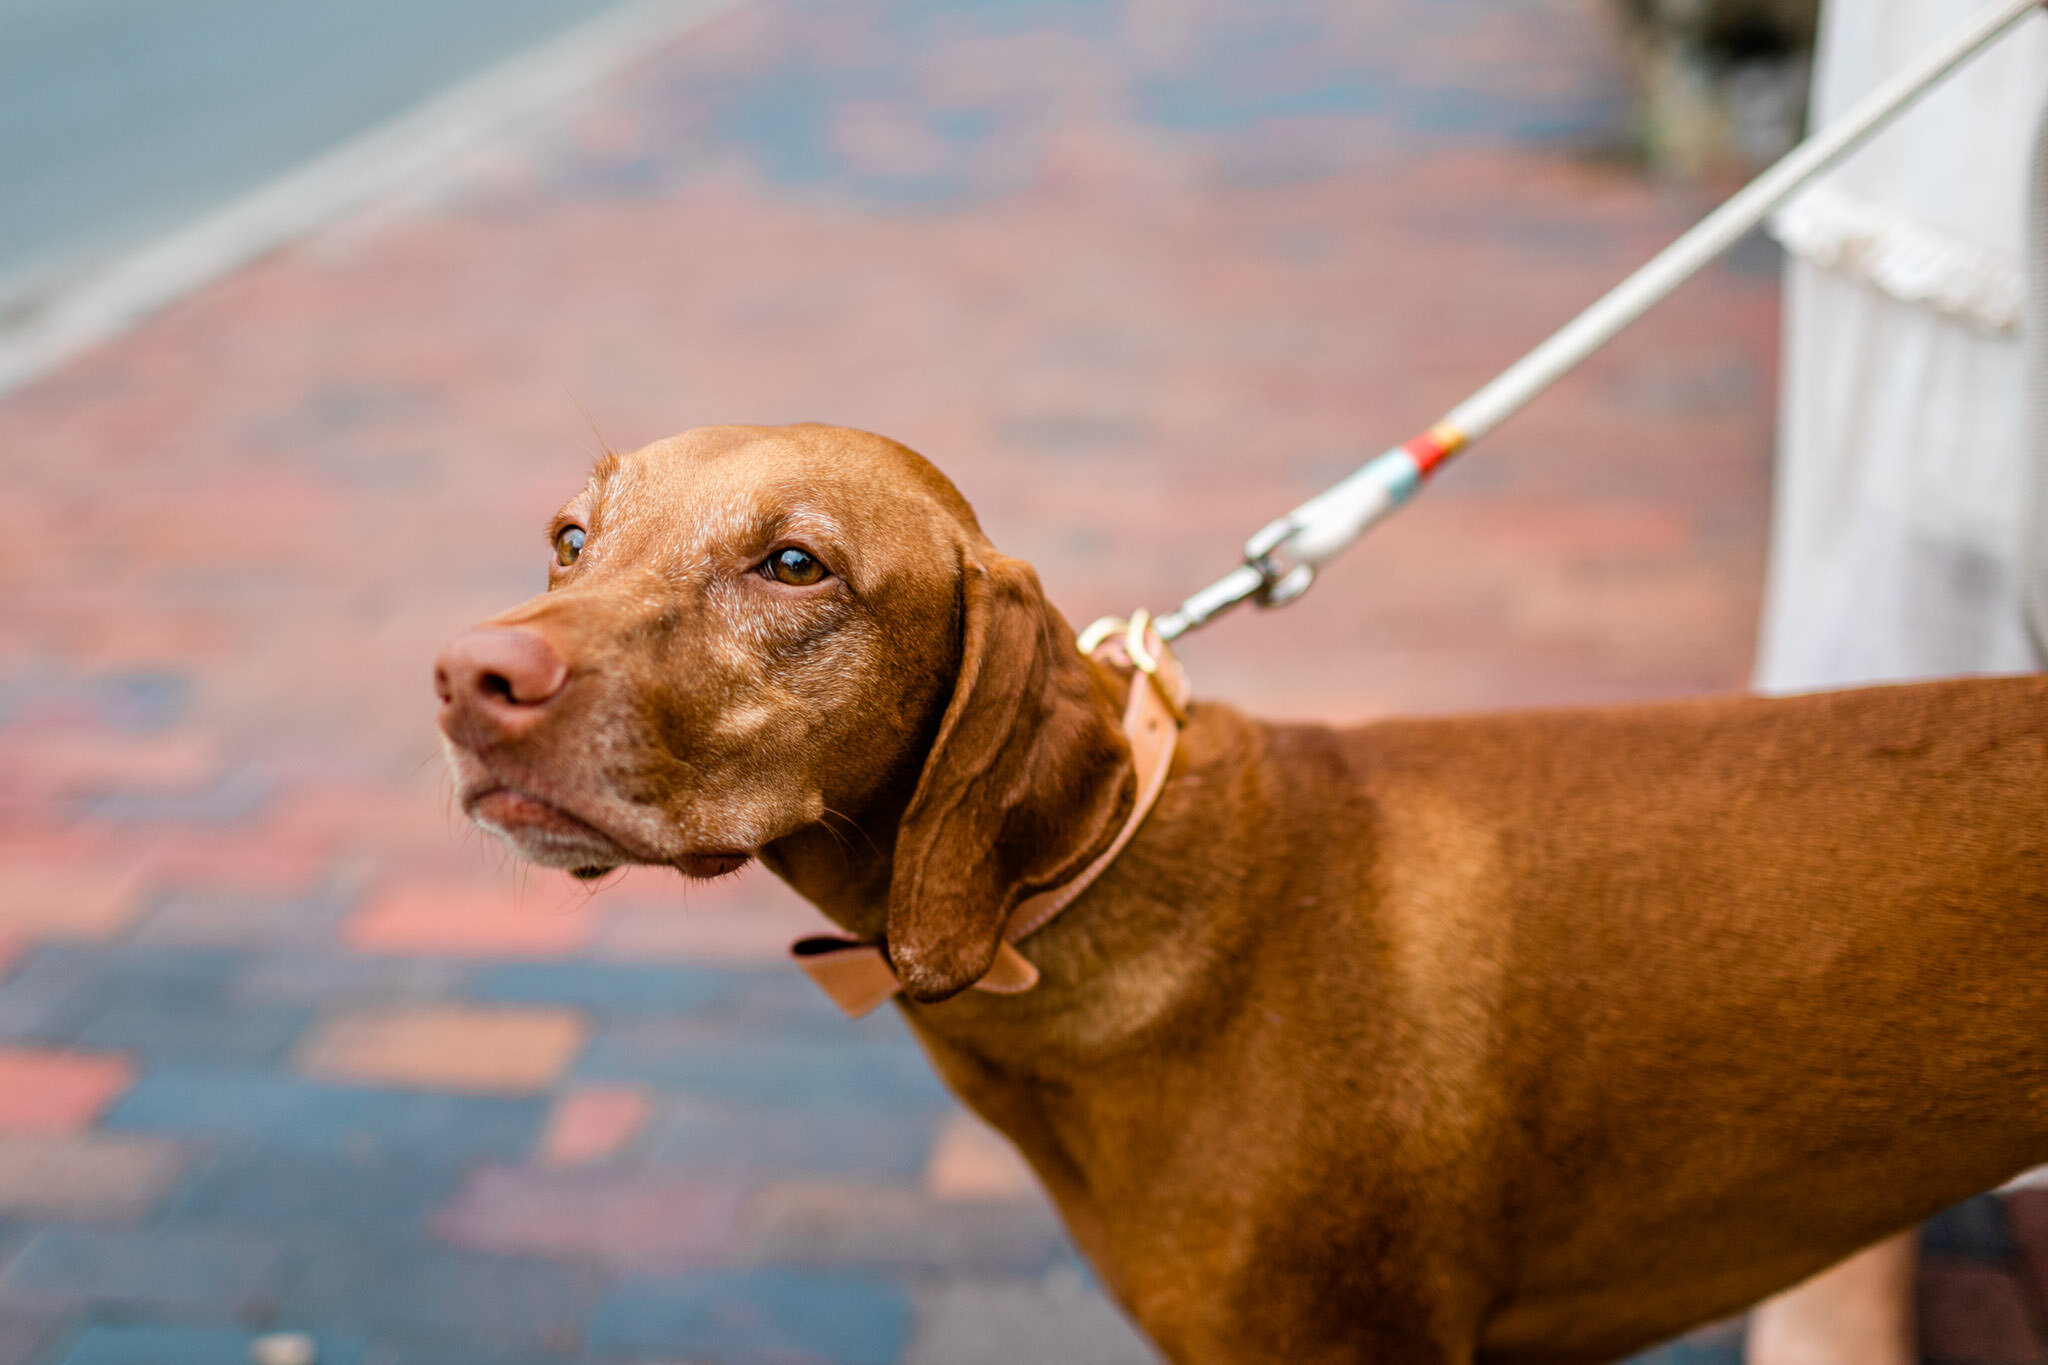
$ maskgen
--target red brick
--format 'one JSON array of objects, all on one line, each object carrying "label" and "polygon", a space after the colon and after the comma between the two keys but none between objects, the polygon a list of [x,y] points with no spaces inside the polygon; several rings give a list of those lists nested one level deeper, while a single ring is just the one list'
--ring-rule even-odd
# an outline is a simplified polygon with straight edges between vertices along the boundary
[{"label": "red brick", "polygon": [[548,1008],[490,1008],[453,1005],[422,1005],[353,1011],[332,1016],[319,1022],[297,1052],[300,1068],[308,1074],[325,1079],[366,1085],[508,1093],[534,1093],[549,1089],[579,1054],[587,1032],[583,1019],[573,1011]]},{"label": "red brick", "polygon": [[479,1172],[436,1220],[436,1233],[459,1246],[502,1254],[601,1259],[619,1265],[646,1267],[715,1263],[728,1258],[749,1190],[741,1183],[684,1178],[663,1174],[492,1168]]},{"label": "red brick", "polygon": [[107,827],[63,820],[57,821],[22,818],[0,823],[0,867],[19,861],[48,864],[96,860],[102,864],[116,859],[125,850],[117,847]]},{"label": "red brick", "polygon": [[68,793],[109,791],[155,793],[195,791],[204,788],[219,777],[223,766],[216,742],[207,736],[187,733],[141,735],[60,729],[9,736],[0,742],[0,766],[11,766],[19,775],[51,791]]},{"label": "red brick", "polygon": [[62,1050],[0,1046],[0,1132],[31,1133],[57,1133],[78,1131],[91,1126],[101,1113],[133,1083],[137,1071],[131,1059],[119,1054],[70,1052]]},{"label": "red brick", "polygon": [[740,1252],[769,1262],[864,1265],[960,1276],[1039,1269],[1063,1239],[1056,1220],[1044,1197],[1014,1202],[940,1202],[917,1191],[878,1182],[787,1180],[765,1184],[749,1205],[739,1244]]},{"label": "red brick", "polygon": [[65,1136],[0,1134],[0,1213],[73,1219],[126,1219],[142,1214],[169,1185],[183,1163],[178,1147],[163,1139],[139,1135],[94,1133]]},{"label": "red brick", "polygon": [[572,1166],[601,1161],[620,1153],[639,1135],[649,1114],[650,1100],[645,1091],[634,1088],[581,1087],[567,1092],[556,1103],[537,1153],[543,1165]]},{"label": "red brick", "polygon": [[1005,1137],[974,1117],[963,1112],[948,1116],[935,1142],[924,1175],[924,1191],[935,1199],[951,1202],[999,1202],[1037,1198],[1037,1182],[1027,1163]]},{"label": "red brick", "polygon": [[708,884],[689,885],[671,878],[659,883],[643,879],[600,894],[598,903],[605,912],[590,949],[594,955],[629,960],[729,962],[785,962],[791,942],[833,929],[817,911],[760,868],[750,868],[737,876]]},{"label": "red brick", "polygon": [[104,940],[120,935],[136,920],[144,906],[144,882],[132,867],[95,858],[48,860],[15,854],[0,862],[0,932],[33,940],[48,939]]},{"label": "red brick", "polygon": [[168,887],[222,888],[268,896],[293,896],[313,890],[333,855],[333,840],[260,825],[178,830],[174,833],[144,834],[133,841],[151,883]]},{"label": "red brick", "polygon": [[398,955],[508,957],[543,957],[573,954],[590,941],[595,913],[587,896],[578,891],[566,896],[539,892],[523,897],[513,890],[458,885],[403,885],[380,892],[345,922],[342,932],[346,945],[363,952]]},{"label": "red brick", "polygon": [[[302,783],[280,796],[274,818],[279,830],[299,838],[341,842],[372,849],[424,847],[452,849],[467,841],[471,850],[483,846],[482,837],[473,833],[448,802],[441,771],[439,755],[432,755],[410,782],[343,780],[330,777],[317,783]],[[374,714],[364,718],[370,725],[387,724],[399,718],[395,715]],[[471,855],[464,866],[474,869],[477,860]]]}]

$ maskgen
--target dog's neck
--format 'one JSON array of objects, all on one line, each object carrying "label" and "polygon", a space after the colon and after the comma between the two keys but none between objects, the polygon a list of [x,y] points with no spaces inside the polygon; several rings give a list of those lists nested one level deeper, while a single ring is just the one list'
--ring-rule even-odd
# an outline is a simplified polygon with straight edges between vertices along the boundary
[{"label": "dog's neck", "polygon": [[[1051,1031],[1091,1050],[1142,1030],[1180,1004],[1171,983],[1200,975],[1178,971],[1179,963],[1217,951],[1207,938],[1217,900],[1236,895],[1230,868],[1254,851],[1239,846],[1260,823],[1247,808],[1263,805],[1244,783],[1261,765],[1247,753],[1259,746],[1262,728],[1228,706],[1212,703],[1196,707],[1172,776],[1152,813],[1097,883],[1057,919],[1018,945],[1044,976],[1040,986],[1022,996],[995,996],[971,990],[937,1005],[908,1005],[920,1029],[949,1036],[991,1061],[1013,1049],[1041,1050]],[[907,790],[887,809],[869,811],[857,827],[814,825],[764,850],[763,863],[853,938],[879,939],[886,929],[896,820],[908,802]],[[1171,850],[1202,847],[1201,866],[1191,867]],[[1111,715],[1122,698],[1110,694]]]},{"label": "dog's neck", "polygon": [[[1246,905],[1271,893],[1252,872],[1259,852],[1304,823],[1279,816],[1272,795],[1283,787],[1267,769],[1267,729],[1225,705],[1197,706],[1183,734],[1173,774],[1144,825],[1103,875],[1061,916],[1018,946],[1040,970],[1040,985],[1018,996],[969,990],[935,1005],[896,1001],[938,1071],[958,1096],[1017,1143],[1052,1192],[1073,1235],[1110,1283],[1121,1279],[1121,1260],[1086,1174],[1119,1134],[1096,1132],[1085,1102],[1091,1076],[1146,1073],[1146,1053],[1179,1026],[1198,1033],[1237,993],[1258,952],[1251,938],[1263,918]],[[886,924],[893,825],[849,846],[819,831],[775,845],[769,866],[851,935],[877,936]]]},{"label": "dog's neck", "polygon": [[867,940],[882,938],[886,924],[897,822],[908,800],[907,792],[893,803],[893,811],[867,812],[862,819],[832,815],[762,849],[759,861],[851,937]]},{"label": "dog's neck", "polygon": [[[894,771],[878,792],[859,803],[851,814],[828,807],[825,817],[763,847],[758,859],[853,938],[875,942],[885,935],[898,834],[912,802],[938,728],[939,715],[934,708],[924,741],[894,765]],[[1077,729],[1090,725],[1103,732],[1121,731],[1129,688],[1140,679],[1128,668],[1112,668],[1092,657],[1071,661],[1094,676],[1095,686],[1084,693],[1072,688],[1061,694],[1058,705],[1083,708],[1089,716]],[[1127,761],[1123,779],[1134,788],[1141,778]],[[1056,638],[1071,635],[1055,615],[1058,628],[1047,633]]]},{"label": "dog's neck", "polygon": [[[825,817],[769,844],[760,851],[759,860],[855,940],[878,941],[885,938],[898,833],[915,794],[939,725],[938,708],[933,708],[922,743],[901,758],[879,790],[856,805],[851,814],[829,808]],[[1084,695],[1063,694],[1061,705],[1086,707],[1090,722],[1105,732],[1120,732],[1125,700],[1132,678],[1091,658],[1074,661],[1094,674],[1097,685]],[[1126,765],[1126,778],[1135,786],[1137,775]],[[1069,635],[1061,621],[1051,635]]]}]

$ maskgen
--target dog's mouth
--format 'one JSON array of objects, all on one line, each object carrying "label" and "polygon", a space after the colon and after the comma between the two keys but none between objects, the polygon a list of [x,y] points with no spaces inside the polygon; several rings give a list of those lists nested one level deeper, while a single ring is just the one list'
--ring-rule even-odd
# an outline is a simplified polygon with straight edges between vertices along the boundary
[{"label": "dog's mouth", "polygon": [[644,856],[625,848],[617,839],[589,821],[525,791],[505,786],[493,786],[467,796],[463,808],[479,825],[504,839],[531,862],[566,870],[579,880],[596,881],[625,863],[668,863],[692,878],[712,878],[735,872],[751,860],[750,852],[714,850],[664,858]]},{"label": "dog's mouth", "polygon": [[617,841],[590,823],[531,794],[508,787],[494,787],[473,795],[465,803],[466,812],[481,826],[504,839],[531,862],[565,869],[582,879],[593,880],[623,863],[638,861],[620,847]]},{"label": "dog's mouth", "polygon": [[673,864],[686,875],[698,879],[709,879],[727,875],[739,870],[751,860],[752,854],[743,852],[717,852],[713,853],[687,854],[673,860]]}]

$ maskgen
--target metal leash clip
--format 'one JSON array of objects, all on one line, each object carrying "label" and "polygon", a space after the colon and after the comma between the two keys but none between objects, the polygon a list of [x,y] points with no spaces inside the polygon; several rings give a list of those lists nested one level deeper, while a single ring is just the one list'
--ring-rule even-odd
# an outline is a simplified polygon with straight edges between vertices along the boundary
[{"label": "metal leash clip", "polygon": [[1297,514],[1291,513],[1267,524],[1246,541],[1243,552],[1246,565],[1259,571],[1263,584],[1252,596],[1260,607],[1270,607],[1286,604],[1303,594],[1313,582],[1316,570],[1313,565],[1298,560],[1285,564],[1281,557],[1285,547],[1305,529]]},{"label": "metal leash clip", "polygon": [[1447,424],[1441,424],[1411,441],[1381,453],[1345,479],[1261,528],[1244,544],[1243,564],[1157,620],[1154,627],[1160,638],[1169,641],[1248,599],[1266,608],[1292,602],[1313,584],[1318,568],[1354,541],[1365,529],[1408,499],[1431,470],[1465,443],[1463,436]]}]

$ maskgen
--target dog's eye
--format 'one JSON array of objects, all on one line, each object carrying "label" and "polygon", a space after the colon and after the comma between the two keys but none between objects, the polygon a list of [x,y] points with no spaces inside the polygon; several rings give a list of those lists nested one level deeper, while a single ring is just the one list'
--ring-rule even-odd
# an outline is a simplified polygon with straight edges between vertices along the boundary
[{"label": "dog's eye", "polygon": [[823,564],[807,551],[791,546],[776,552],[762,566],[764,573],[780,582],[795,586],[807,586],[817,583],[827,575]]},{"label": "dog's eye", "polygon": [[572,525],[564,527],[555,534],[554,542],[558,564],[566,568],[575,563],[585,542],[586,534],[582,528]]}]

